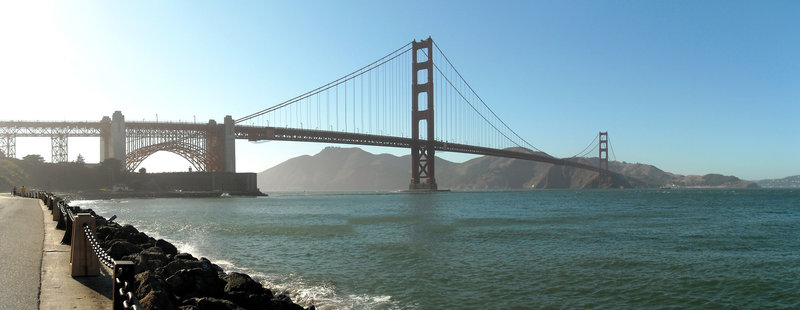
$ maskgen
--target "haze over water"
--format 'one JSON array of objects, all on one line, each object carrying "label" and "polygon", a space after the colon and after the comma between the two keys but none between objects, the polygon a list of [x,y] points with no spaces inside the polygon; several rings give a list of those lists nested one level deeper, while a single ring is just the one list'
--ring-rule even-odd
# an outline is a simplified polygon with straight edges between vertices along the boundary
[{"label": "haze over water", "polygon": [[489,192],[458,192],[417,195],[401,194],[285,194],[263,198],[203,199],[135,199],[120,201],[81,201],[73,204],[91,208],[105,216],[118,215],[118,222],[132,224],[145,233],[175,242],[181,250],[209,258],[229,271],[246,271],[277,292],[287,290],[296,302],[316,305],[318,309],[563,308],[800,308],[800,190],[731,190],[609,190]]}]

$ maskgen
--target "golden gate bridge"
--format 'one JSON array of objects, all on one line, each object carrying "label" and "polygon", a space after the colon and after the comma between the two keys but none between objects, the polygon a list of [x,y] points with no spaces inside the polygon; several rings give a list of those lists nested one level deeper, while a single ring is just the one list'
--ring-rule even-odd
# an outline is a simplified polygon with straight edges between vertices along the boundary
[{"label": "golden gate bridge", "polygon": [[[120,110],[98,122],[85,121],[76,122],[2,121],[0,125],[0,152],[9,157],[16,157],[16,137],[51,137],[52,162],[67,162],[68,137],[100,137],[100,161],[112,158],[119,160],[128,171],[133,171],[149,156],[159,151],[168,151],[183,157],[198,171],[222,171],[235,172],[235,139],[245,139],[250,141],[279,140],[410,148],[411,152],[411,168],[410,190],[437,190],[435,171],[435,151],[453,152],[521,159],[579,168],[597,172],[597,184],[609,184],[608,156],[609,144],[607,132],[600,132],[592,143],[580,153],[568,158],[557,158],[538,149],[518,134],[491,109],[464,78],[431,37],[421,41],[412,41],[367,65],[324,85],[280,103],[237,119],[227,115],[221,125],[212,120],[205,124],[160,122],[127,122]],[[598,165],[577,160],[594,152],[597,147]]]}]

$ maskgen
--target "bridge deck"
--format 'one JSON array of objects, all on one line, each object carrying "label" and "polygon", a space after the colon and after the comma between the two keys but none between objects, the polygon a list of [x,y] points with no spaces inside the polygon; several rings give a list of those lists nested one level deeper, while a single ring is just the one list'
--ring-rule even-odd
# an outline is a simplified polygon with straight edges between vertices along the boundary
[{"label": "bridge deck", "polygon": [[[321,142],[328,143],[361,145],[391,147],[410,148],[412,144],[412,138],[395,137],[365,134],[303,129],[269,127],[245,126],[237,125],[235,135],[236,139],[246,139],[252,141],[271,140],[286,141]],[[512,158],[548,163],[556,165],[568,166],[598,172],[602,172],[599,167],[565,159],[555,158],[543,153],[517,151],[505,149],[497,149],[436,141],[434,145],[435,150],[443,151]]]},{"label": "bridge deck", "polygon": [[[288,128],[252,126],[235,125],[235,139],[245,139],[253,141],[269,140],[310,142],[361,145],[406,148],[411,148],[414,141],[410,138],[319,130]],[[10,135],[22,137],[47,137],[57,135],[64,135],[76,137],[101,137],[103,122],[66,122],[12,121],[1,121],[0,126],[0,135]],[[577,168],[598,172],[602,172],[601,168],[568,159],[555,158],[543,153],[518,151],[506,149],[496,149],[484,147],[436,141],[434,145],[435,150],[453,152],[521,159]],[[132,132],[138,132],[143,130],[176,131],[187,133],[194,138],[200,138],[208,129],[210,124],[188,123],[152,122],[125,122],[126,129]],[[172,135],[174,139],[181,140],[189,138]]]}]

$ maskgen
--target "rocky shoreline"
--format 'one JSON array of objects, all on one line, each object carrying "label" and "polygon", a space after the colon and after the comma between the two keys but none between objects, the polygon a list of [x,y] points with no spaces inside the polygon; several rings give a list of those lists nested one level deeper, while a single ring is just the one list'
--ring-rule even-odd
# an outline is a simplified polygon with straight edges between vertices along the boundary
[{"label": "rocky shoreline", "polygon": [[125,260],[135,262],[135,293],[144,309],[170,309],[193,310],[218,309],[223,310],[257,309],[292,310],[313,310],[314,306],[306,308],[292,302],[290,298],[283,294],[276,295],[246,274],[234,272],[225,273],[222,268],[205,258],[198,259],[188,253],[179,253],[174,245],[162,239],[157,240],[139,231],[131,225],[121,225],[98,215],[90,209],[80,209],[80,212],[90,212],[95,219],[96,238],[111,257],[116,260]]}]

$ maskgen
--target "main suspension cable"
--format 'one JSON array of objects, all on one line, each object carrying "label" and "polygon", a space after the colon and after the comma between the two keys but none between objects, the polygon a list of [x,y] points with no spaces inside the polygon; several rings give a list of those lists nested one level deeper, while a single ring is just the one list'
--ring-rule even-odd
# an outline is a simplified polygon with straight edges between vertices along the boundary
[{"label": "main suspension cable", "polygon": [[[439,52],[444,58],[453,70],[459,77],[463,82],[478,99],[488,110],[493,115],[512,133],[523,142],[535,150],[542,153],[547,156],[553,158],[554,157],[540,150],[523,138],[512,129],[500,118],[497,115],[485,102],[464,78],[441,49],[435,41],[433,41],[433,44]],[[513,142],[513,140],[509,139],[510,140]],[[441,71],[437,68],[441,72]]]},{"label": "main suspension cable", "polygon": [[[245,116],[236,120],[235,123],[240,123],[256,117],[273,111],[298,101],[307,97],[311,96],[338,85],[342,83],[343,80],[348,80],[355,76],[358,76],[400,56],[412,49],[410,47],[411,41],[403,46],[369,64],[358,69],[340,78],[300,95],[273,106]],[[393,55],[394,57],[388,58]]]}]

